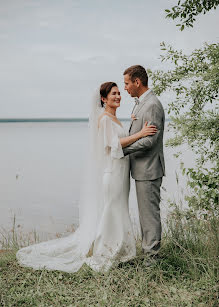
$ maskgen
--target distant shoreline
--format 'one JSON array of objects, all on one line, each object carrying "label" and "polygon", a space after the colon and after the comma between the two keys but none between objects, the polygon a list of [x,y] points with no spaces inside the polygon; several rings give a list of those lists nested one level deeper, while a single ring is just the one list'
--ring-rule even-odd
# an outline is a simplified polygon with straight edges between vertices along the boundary
[{"label": "distant shoreline", "polygon": [[[34,122],[88,122],[89,120],[89,118],[0,118],[0,123],[17,123]],[[130,118],[119,118],[120,121],[130,121]],[[169,119],[166,119],[166,121],[169,121]]]},{"label": "distant shoreline", "polygon": [[[14,123],[25,122],[87,122],[90,120],[87,118],[0,118],[0,123],[11,123],[16,122]],[[122,121],[130,121],[130,118],[118,118]]]}]

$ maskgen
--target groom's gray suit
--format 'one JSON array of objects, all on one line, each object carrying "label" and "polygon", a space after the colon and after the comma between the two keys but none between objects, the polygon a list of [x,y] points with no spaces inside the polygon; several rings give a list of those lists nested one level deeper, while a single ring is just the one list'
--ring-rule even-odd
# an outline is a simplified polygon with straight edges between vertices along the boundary
[{"label": "groom's gray suit", "polygon": [[165,168],[163,150],[163,136],[165,117],[164,111],[162,105],[151,89],[146,91],[142,96],[143,98],[136,107],[134,113],[137,119],[132,121],[130,126],[129,133],[131,135],[141,130],[147,120],[148,125],[155,125],[159,131],[154,135],[143,138],[128,146],[123,149],[125,155],[130,155],[131,176],[135,179],[140,221],[142,234],[142,247],[145,253],[157,253],[160,247],[161,235],[161,230],[160,209],[159,205],[160,201],[160,187],[162,182],[162,178],[165,174]]}]

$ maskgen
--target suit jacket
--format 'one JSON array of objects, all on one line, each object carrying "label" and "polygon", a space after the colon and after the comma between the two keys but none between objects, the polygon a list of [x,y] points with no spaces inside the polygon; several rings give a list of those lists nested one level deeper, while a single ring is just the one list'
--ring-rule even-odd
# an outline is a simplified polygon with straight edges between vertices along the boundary
[{"label": "suit jacket", "polygon": [[130,163],[131,173],[132,177],[136,180],[154,180],[161,177],[165,176],[165,166],[163,150],[163,137],[165,117],[164,111],[162,105],[158,99],[155,95],[153,91],[152,91],[146,95],[136,108],[135,115],[138,119],[132,121],[130,126],[129,133],[131,135],[139,132],[142,128],[146,121],[148,121],[148,125],[152,124],[156,126],[158,130],[156,134],[152,136],[148,136],[140,139],[134,143],[124,148],[123,149],[124,155],[130,155]]}]

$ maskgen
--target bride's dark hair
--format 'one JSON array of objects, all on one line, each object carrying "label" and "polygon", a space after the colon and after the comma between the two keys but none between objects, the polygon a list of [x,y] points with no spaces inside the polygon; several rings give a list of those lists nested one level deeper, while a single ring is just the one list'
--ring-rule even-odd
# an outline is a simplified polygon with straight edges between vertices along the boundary
[{"label": "bride's dark hair", "polygon": [[101,84],[100,88],[101,104],[102,108],[104,106],[104,102],[102,101],[102,97],[107,98],[107,96],[110,92],[113,86],[114,88],[115,86],[118,87],[116,83],[114,82],[106,82],[102,84]]}]

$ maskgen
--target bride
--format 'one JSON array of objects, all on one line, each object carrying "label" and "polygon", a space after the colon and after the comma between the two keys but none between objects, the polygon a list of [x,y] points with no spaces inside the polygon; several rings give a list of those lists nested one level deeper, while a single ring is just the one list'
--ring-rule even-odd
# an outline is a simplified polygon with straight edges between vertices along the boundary
[{"label": "bride", "polygon": [[144,126],[141,131],[131,136],[127,136],[121,123],[116,116],[116,110],[120,106],[121,96],[117,85],[113,82],[106,82],[100,86],[93,98],[89,122],[89,136],[88,159],[86,171],[86,181],[83,187],[83,196],[80,202],[79,209],[79,227],[75,232],[66,237],[56,239],[28,246],[19,250],[16,255],[20,265],[39,269],[58,270],[66,272],[76,272],[85,263],[95,270],[103,272],[108,270],[111,266],[119,262],[125,262],[135,257],[136,253],[135,241],[128,209],[129,185],[129,156],[124,157],[122,148],[131,144],[143,137],[150,135],[154,135],[157,131],[155,126]]}]

